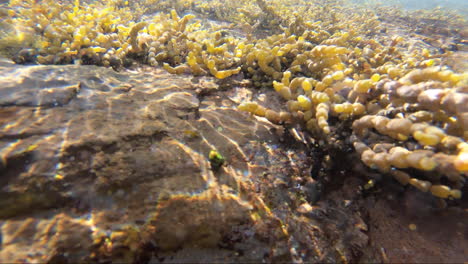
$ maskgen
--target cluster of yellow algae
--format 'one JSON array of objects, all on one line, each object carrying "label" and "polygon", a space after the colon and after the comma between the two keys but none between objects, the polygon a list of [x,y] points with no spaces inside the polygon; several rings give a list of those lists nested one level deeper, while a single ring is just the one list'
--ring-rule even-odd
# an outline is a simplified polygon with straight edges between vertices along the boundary
[{"label": "cluster of yellow algae", "polygon": [[[460,198],[468,170],[468,158],[467,136],[468,114],[466,110],[468,77],[466,73],[455,73],[443,63],[450,52],[436,53],[431,47],[406,49],[409,42],[403,36],[382,34],[386,29],[379,21],[379,14],[389,15],[394,8],[358,9],[341,1],[330,1],[322,5],[317,1],[244,1],[162,1],[154,0],[143,3],[116,0],[89,4],[77,0],[60,4],[55,1],[12,1],[0,11],[6,29],[0,40],[1,51],[18,62],[32,62],[43,64],[86,63],[118,68],[135,62],[164,67],[168,72],[176,74],[211,75],[221,80],[240,73],[256,87],[272,87],[286,101],[284,110],[278,112],[254,102],[243,102],[238,108],[277,124],[302,125],[313,137],[331,141],[341,135],[342,124],[351,123],[351,135],[346,144],[352,144],[365,165],[393,177],[404,185],[410,184],[421,190],[442,198]],[[227,26],[205,25],[193,13],[233,23]],[[266,36],[257,39],[255,32]],[[241,31],[246,37],[240,37],[236,30]]]}]

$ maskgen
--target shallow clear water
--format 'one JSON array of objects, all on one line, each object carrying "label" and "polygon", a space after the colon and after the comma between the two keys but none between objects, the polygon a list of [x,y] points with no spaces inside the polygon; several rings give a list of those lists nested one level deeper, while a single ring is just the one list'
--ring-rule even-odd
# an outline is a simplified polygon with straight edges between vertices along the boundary
[{"label": "shallow clear water", "polygon": [[468,205],[466,180],[468,168],[468,54],[467,1],[382,1],[351,1],[279,1],[18,1],[0,1],[0,210],[0,262],[66,263],[249,262],[319,263],[328,262],[465,262]]}]

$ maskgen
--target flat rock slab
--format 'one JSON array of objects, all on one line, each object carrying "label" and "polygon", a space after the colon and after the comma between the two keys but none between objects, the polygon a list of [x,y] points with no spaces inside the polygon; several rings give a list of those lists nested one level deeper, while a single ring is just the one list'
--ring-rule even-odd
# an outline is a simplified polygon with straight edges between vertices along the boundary
[{"label": "flat rock slab", "polygon": [[[287,238],[279,221],[253,192],[252,176],[275,170],[265,165],[279,159],[289,160],[285,150],[283,158],[268,150],[280,148],[278,133],[281,128],[239,112],[235,108],[240,97],[250,95],[245,88],[233,87],[222,92],[213,79],[171,75],[160,70],[147,68],[119,73],[108,69],[91,66],[20,66],[1,60],[0,73],[3,77],[0,86],[0,168],[1,202],[0,217],[2,221],[0,259],[8,262],[87,261],[134,261],[139,258],[154,259],[156,251],[160,255],[179,250],[218,249],[219,253],[202,258],[216,260],[217,255],[230,261],[261,261],[274,248],[287,248]],[[225,165],[213,172],[208,156],[210,150],[217,150],[225,159]],[[298,165],[308,158],[304,155],[294,157]],[[260,240],[258,236],[272,240]],[[259,155],[253,158],[247,155]]]}]

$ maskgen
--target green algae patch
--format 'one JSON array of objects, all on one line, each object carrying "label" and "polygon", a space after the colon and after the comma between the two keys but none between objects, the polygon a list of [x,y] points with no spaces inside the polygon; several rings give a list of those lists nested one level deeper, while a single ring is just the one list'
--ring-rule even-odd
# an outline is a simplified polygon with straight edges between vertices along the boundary
[{"label": "green algae patch", "polygon": [[209,161],[211,165],[211,169],[214,171],[216,171],[220,169],[224,163],[225,162],[225,158],[216,150],[211,150],[209,154]]}]

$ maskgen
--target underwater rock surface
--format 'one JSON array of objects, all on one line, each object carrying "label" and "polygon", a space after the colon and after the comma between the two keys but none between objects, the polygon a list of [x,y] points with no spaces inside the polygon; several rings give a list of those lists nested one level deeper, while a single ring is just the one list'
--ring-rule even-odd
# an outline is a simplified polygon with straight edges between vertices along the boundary
[{"label": "underwater rock surface", "polygon": [[[273,108],[280,103],[273,91],[263,90],[252,92],[239,82],[233,86],[211,78],[185,75],[172,75],[158,68],[142,68],[120,72],[96,66],[21,66],[2,60],[0,66],[0,126],[0,226],[0,262],[59,263],[94,262],[156,263],[163,262],[369,262],[422,261],[443,262],[462,261],[466,243],[467,225],[461,219],[467,219],[467,212],[460,208],[438,215],[410,190],[403,199],[402,212],[394,213],[401,198],[362,192],[363,179],[346,170],[329,178],[346,178],[345,182],[321,192],[320,182],[311,178],[311,167],[316,169],[316,162],[303,143],[292,140],[290,133],[280,126],[235,110],[240,102],[255,97],[266,101]],[[216,150],[225,160],[224,165],[214,171],[208,157],[211,150]],[[425,228],[443,219],[453,224],[441,227],[437,235]],[[438,248],[434,251],[410,254],[419,247]],[[417,224],[419,231],[402,232],[410,223]],[[396,242],[401,230],[404,253]],[[431,215],[431,220],[424,219],[424,215]]]}]

